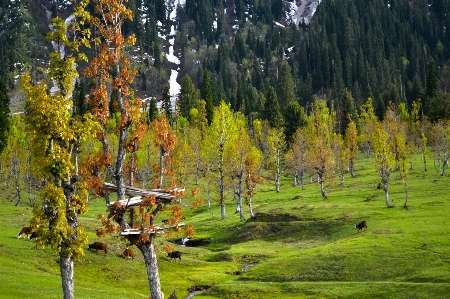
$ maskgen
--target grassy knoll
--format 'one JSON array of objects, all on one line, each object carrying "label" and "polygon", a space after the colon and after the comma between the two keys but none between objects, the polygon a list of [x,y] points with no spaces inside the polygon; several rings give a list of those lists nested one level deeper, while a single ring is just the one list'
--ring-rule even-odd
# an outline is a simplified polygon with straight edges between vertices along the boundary
[{"label": "grassy knoll", "polygon": [[[405,190],[398,172],[391,174],[390,199],[395,208],[386,209],[383,191],[376,188],[378,180],[372,160],[362,155],[357,165],[357,178],[346,177],[342,185],[336,179],[328,189],[329,201],[322,200],[318,185],[308,182],[304,191],[299,187],[292,187],[292,177],[284,176],[280,193],[276,193],[272,182],[267,181],[259,188],[254,200],[255,218],[241,222],[234,213],[235,202],[229,201],[227,208],[228,219],[221,220],[219,208],[214,201],[210,212],[205,205],[194,211],[186,209],[186,223],[194,223],[196,230],[195,240],[208,241],[209,245],[197,247],[173,246],[184,253],[182,263],[170,262],[165,253],[159,251],[159,264],[163,291],[167,296],[175,290],[179,298],[186,298],[190,286],[209,286],[194,298],[395,298],[448,298],[450,291],[450,225],[449,176],[442,177],[434,170],[423,172],[419,157],[415,157],[408,177],[409,197],[409,209],[404,209]],[[3,200],[0,210],[0,298],[62,298],[62,293],[56,254],[52,250],[33,249],[33,243],[16,237],[21,227],[27,224],[32,209],[24,205],[17,207]],[[145,265],[139,253],[133,261],[126,261],[118,257],[125,247],[115,238],[109,237],[102,240],[107,242],[110,249],[108,254],[87,251],[84,259],[75,264],[75,294],[77,298],[147,298],[149,293]],[[90,203],[90,211],[80,219],[90,233],[90,242],[97,240],[93,231],[100,225],[95,216],[106,211],[102,199],[93,199]],[[354,228],[354,224],[364,219],[368,222],[368,230],[359,234]],[[191,199],[184,199],[183,205],[188,207]],[[158,241],[164,244],[168,239],[161,237]]]}]

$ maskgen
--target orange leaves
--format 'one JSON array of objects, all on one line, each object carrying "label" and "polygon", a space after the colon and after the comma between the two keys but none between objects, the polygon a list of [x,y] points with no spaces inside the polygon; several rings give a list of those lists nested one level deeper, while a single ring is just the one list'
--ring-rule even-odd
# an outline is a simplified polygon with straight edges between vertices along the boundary
[{"label": "orange leaves", "polygon": [[200,189],[196,187],[197,188],[193,188],[191,192],[191,196],[195,198],[196,197],[197,197],[200,192]]},{"label": "orange leaves", "polygon": [[99,214],[97,217],[97,219],[101,221],[103,228],[99,229],[96,229],[96,234],[99,236],[103,236],[106,234],[110,234],[115,233],[120,231],[120,227],[111,223],[111,219],[109,216],[107,217],[106,218],[104,214]]},{"label": "orange leaves", "polygon": [[144,196],[142,199],[142,204],[141,202],[140,207],[151,208],[155,206],[156,204],[156,197],[154,196]]},{"label": "orange leaves", "polygon": [[200,199],[197,199],[196,201],[192,203],[191,208],[193,210],[197,209],[200,206],[204,204],[204,200]]},{"label": "orange leaves", "polygon": [[188,226],[185,231],[186,236],[189,237],[193,237],[195,232],[194,227],[192,225],[188,225]]},{"label": "orange leaves", "polygon": [[166,252],[170,252],[174,251],[174,247],[169,243],[167,243],[165,248]]}]

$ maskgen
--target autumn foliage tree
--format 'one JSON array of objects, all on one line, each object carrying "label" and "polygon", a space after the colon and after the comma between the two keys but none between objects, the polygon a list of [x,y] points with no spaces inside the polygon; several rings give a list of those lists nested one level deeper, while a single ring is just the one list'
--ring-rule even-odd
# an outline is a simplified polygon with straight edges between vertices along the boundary
[{"label": "autumn foliage tree", "polygon": [[[130,62],[125,55],[125,47],[134,45],[136,40],[133,34],[127,37],[123,36],[122,29],[124,22],[133,19],[133,13],[125,4],[126,0],[90,0],[91,8],[87,10],[88,0],[81,0],[76,9],[76,14],[79,19],[78,24],[87,37],[91,37],[90,41],[96,49],[96,54],[84,70],[84,75],[92,80],[94,86],[91,90],[88,100],[88,105],[102,127],[97,133],[97,137],[101,141],[103,150],[91,160],[91,171],[87,171],[86,175],[91,177],[90,181],[95,183],[95,187],[98,193],[105,195],[109,212],[109,216],[99,215],[105,229],[99,233],[114,233],[134,228],[136,216],[133,209],[128,212],[126,205],[122,204],[126,195],[126,175],[127,171],[126,160],[127,154],[135,152],[143,132],[142,103],[140,99],[133,96],[130,86],[136,74],[136,70],[132,70]],[[155,197],[144,197],[138,211],[141,218],[141,233],[137,239],[134,235],[126,237],[130,243],[136,245],[142,252],[147,269],[151,298],[158,299],[163,297],[162,293],[154,241],[156,232],[150,229],[157,214],[163,209],[163,205],[157,201]],[[102,191],[102,173],[105,169],[112,173],[117,197],[117,201],[111,205],[107,192]],[[116,143],[116,153],[112,156],[108,127],[112,113],[109,100],[113,94],[115,100],[112,106],[117,116],[116,126],[113,131],[118,137]],[[156,138],[162,141],[159,145],[161,157],[165,157],[168,150],[165,143],[168,125],[164,122],[159,122],[155,127],[161,128],[155,135],[161,134]],[[134,161],[132,157],[129,164],[129,175],[134,174]],[[172,212],[177,215],[181,214],[179,208],[174,207]],[[163,167],[161,166],[159,184],[161,188]],[[112,222],[116,222],[120,227],[116,229]],[[112,91],[107,88],[111,85]]]},{"label": "autumn foliage tree", "polygon": [[41,190],[39,202],[34,206],[32,219],[30,224],[40,237],[36,240],[36,245],[42,247],[50,247],[58,252],[64,299],[74,298],[74,259],[78,259],[84,255],[83,247],[87,244],[87,236],[82,225],[78,221],[78,215],[87,211],[88,190],[86,184],[80,180],[78,172],[78,159],[81,144],[88,138],[95,135],[99,128],[98,124],[92,115],[88,114],[78,117],[71,117],[72,97],[74,81],[78,74],[76,70],[76,60],[72,57],[65,57],[61,54],[66,45],[75,52],[80,41],[69,41],[66,33],[68,29],[66,23],[61,18],[56,18],[52,20],[54,31],[46,37],[56,44],[56,49],[50,55],[50,65],[48,69],[48,81],[53,81],[54,87],[50,89],[45,81],[33,84],[29,73],[21,77],[21,87],[25,94],[26,106],[26,112],[25,121],[30,138],[32,151],[40,178],[45,181],[45,187]]}]

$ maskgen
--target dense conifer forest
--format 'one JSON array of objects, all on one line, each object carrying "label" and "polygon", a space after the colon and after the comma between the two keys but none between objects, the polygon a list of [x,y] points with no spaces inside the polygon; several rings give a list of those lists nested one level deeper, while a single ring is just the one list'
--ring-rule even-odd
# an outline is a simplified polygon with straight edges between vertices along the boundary
[{"label": "dense conifer forest", "polygon": [[[176,7],[176,20],[171,20],[166,12],[171,1],[129,0],[126,5],[134,12],[134,19],[124,24],[124,35],[135,33],[137,40],[136,46],[127,50],[134,60],[138,75],[134,85],[137,95],[163,100],[164,88],[168,81],[170,64],[162,53],[168,49],[167,41],[162,38],[173,26],[177,29],[174,48],[181,61],[178,82],[187,85],[191,83],[201,92],[198,97],[208,92],[215,107],[222,99],[229,103],[234,111],[243,111],[247,116],[264,115],[264,107],[271,86],[275,89],[283,118],[290,123],[284,110],[289,102],[298,102],[307,112],[315,97],[326,98],[329,106],[334,108],[342,118],[360,107],[369,97],[373,98],[377,116],[383,117],[389,102],[396,104],[403,102],[410,108],[412,102],[421,99],[424,114],[433,119],[449,116],[447,94],[450,77],[449,60],[450,38],[448,30],[450,18],[447,14],[450,4],[446,0],[424,1],[376,1],[369,3],[348,0],[342,1],[322,1],[310,22],[295,24],[286,18],[289,2],[276,0],[268,1],[200,1],[188,0],[181,6]],[[44,38],[48,30],[48,14],[66,16],[70,11],[70,1],[9,1],[3,0],[0,7],[1,28],[0,36],[1,76],[11,92],[18,88],[17,76],[27,69],[32,69],[36,79],[43,75],[43,67],[47,64],[50,46]],[[192,106],[181,103],[180,115],[186,115]],[[186,91],[182,89],[179,98],[184,100]],[[207,71],[211,84],[205,81]],[[82,78],[84,86],[90,83]]]}]

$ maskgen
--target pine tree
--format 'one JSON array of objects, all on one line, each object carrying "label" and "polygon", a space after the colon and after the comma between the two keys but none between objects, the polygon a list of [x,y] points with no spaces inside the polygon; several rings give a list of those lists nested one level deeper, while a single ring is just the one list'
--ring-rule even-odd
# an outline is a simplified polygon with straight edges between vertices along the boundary
[{"label": "pine tree", "polygon": [[277,96],[275,90],[272,86],[270,86],[267,93],[267,97],[264,105],[264,109],[262,114],[262,118],[268,121],[271,127],[275,128],[279,128],[283,126],[283,119],[282,114],[281,114]]},{"label": "pine tree", "polygon": [[208,121],[208,125],[211,125],[214,115],[214,108],[213,101],[214,93],[211,80],[210,79],[209,72],[206,70],[204,70],[203,77],[203,81],[201,93],[201,97],[206,103],[206,114]]},{"label": "pine tree", "polygon": [[287,108],[288,103],[296,101],[296,97],[294,87],[294,83],[290,66],[285,60],[280,67],[278,78],[276,86],[276,91],[279,102],[279,104],[283,109]]},{"label": "pine tree", "polygon": [[163,92],[162,99],[162,105],[161,107],[166,116],[166,117],[170,122],[172,115],[172,109],[170,95],[169,90],[169,86],[170,85],[166,84]]},{"label": "pine tree", "polygon": [[183,81],[177,103],[178,107],[179,107],[180,115],[189,119],[189,112],[191,108],[195,107],[196,102],[197,98],[197,94],[195,88],[195,87],[189,75],[186,75],[185,79]]}]

